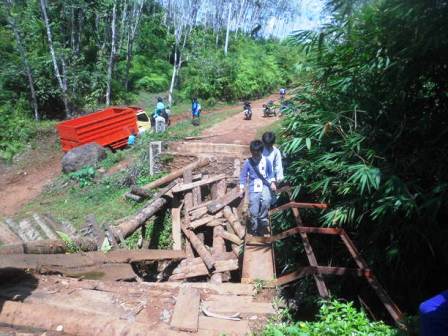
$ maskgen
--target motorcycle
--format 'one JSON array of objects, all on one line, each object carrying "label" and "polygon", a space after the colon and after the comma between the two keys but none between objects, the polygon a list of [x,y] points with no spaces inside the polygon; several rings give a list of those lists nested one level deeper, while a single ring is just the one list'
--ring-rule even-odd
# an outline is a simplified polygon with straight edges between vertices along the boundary
[{"label": "motorcycle", "polygon": [[267,104],[263,104],[263,117],[267,117],[276,116],[277,113],[276,112],[273,101],[269,101]]},{"label": "motorcycle", "polygon": [[244,116],[244,120],[251,120],[252,115],[252,111],[251,106],[250,104],[244,104],[244,110],[243,112]]}]

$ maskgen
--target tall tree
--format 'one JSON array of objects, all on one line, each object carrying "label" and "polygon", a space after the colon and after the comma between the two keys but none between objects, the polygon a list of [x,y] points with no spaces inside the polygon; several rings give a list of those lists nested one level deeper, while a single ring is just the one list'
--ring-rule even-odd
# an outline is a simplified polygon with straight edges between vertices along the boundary
[{"label": "tall tree", "polygon": [[17,48],[28,80],[29,90],[30,88],[31,104],[33,109],[35,121],[40,119],[38,108],[38,103],[36,94],[34,86],[34,81],[32,71],[28,59],[24,45],[22,41],[21,34],[18,26],[15,19],[13,11],[13,7],[14,5],[13,0],[5,0],[5,3],[9,10],[9,15],[8,19],[15,36]]},{"label": "tall tree", "polygon": [[63,56],[60,57],[61,67],[61,71],[59,68],[57,57],[54,47],[53,42],[52,34],[49,20],[47,12],[47,5],[45,0],[40,0],[40,5],[44,22],[46,29],[48,44],[56,77],[60,88],[64,105],[66,117],[69,118],[71,114],[68,102],[67,89],[67,82],[65,74],[66,72],[66,68]]},{"label": "tall tree", "polygon": [[106,100],[106,104],[110,106],[111,100],[112,75],[112,74],[114,66],[116,53],[116,4],[114,0],[113,5],[112,13],[111,34],[111,47],[107,73],[107,79]]}]

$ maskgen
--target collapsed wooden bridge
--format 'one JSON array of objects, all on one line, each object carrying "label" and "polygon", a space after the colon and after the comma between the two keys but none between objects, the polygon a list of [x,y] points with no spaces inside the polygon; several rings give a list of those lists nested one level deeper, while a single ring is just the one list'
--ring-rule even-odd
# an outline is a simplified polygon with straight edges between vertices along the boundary
[{"label": "collapsed wooden bridge", "polygon": [[[344,230],[304,226],[299,213],[300,208],[325,208],[327,205],[291,202],[272,210],[271,213],[292,209],[296,227],[267,237],[246,236],[247,199],[239,191],[237,179],[239,164],[246,154],[246,146],[230,145],[227,161],[234,164],[233,169],[221,170],[220,160],[185,152],[186,148],[203,152],[206,145],[196,143],[187,147],[177,144],[173,147],[194,160],[162,178],[142,187],[134,187],[124,196],[139,201],[150,199],[135,216],[118,221],[115,225],[98,226],[93,218],[88,218],[85,224],[78,232],[48,216],[35,215],[33,220],[25,220],[27,231],[11,222],[0,226],[0,241],[7,244],[0,247],[0,323],[6,323],[5,328],[24,326],[39,332],[57,330],[70,334],[95,335],[122,335],[171,334],[185,332],[212,335],[224,333],[231,335],[243,335],[262,327],[269,316],[275,313],[269,288],[288,284],[308,275],[313,275],[321,297],[328,298],[329,291],[324,281],[325,274],[341,275],[349,273],[364,277],[376,292],[397,324],[401,319],[401,313],[374,276]],[[308,238],[308,234],[326,234],[339,235],[357,264],[357,269],[323,266],[319,266]],[[121,248],[125,239],[140,230],[143,238],[152,217],[168,211],[171,215],[173,250],[149,250],[144,240],[139,240],[141,249],[129,251]],[[276,277],[273,242],[299,233],[310,265],[298,267],[293,273]],[[54,232],[63,230],[82,253],[64,254],[69,248]],[[262,281],[268,295],[258,295],[253,283]],[[107,253],[97,252],[105,240],[113,249]],[[157,282],[143,282],[149,271]],[[212,149],[227,155],[225,150],[220,147]],[[151,190],[161,188],[154,194]]]}]

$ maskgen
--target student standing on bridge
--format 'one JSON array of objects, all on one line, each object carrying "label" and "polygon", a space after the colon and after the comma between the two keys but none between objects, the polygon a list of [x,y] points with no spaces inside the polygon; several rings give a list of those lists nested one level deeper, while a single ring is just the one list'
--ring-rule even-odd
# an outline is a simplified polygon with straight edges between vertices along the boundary
[{"label": "student standing on bridge", "polygon": [[262,135],[262,139],[264,147],[263,151],[263,155],[266,159],[270,161],[271,165],[272,165],[275,178],[277,184],[281,183],[284,179],[282,160],[282,156],[280,150],[275,146],[274,146],[276,138],[275,134],[272,132],[266,132]]},{"label": "student standing on bridge", "polygon": [[268,213],[271,202],[271,191],[276,191],[275,179],[271,163],[262,155],[263,147],[263,142],[259,140],[255,140],[250,143],[251,158],[245,161],[240,174],[240,190],[243,191],[247,183],[248,187],[247,189],[249,198],[250,228],[249,233],[253,235],[260,236],[267,232],[268,222]]}]

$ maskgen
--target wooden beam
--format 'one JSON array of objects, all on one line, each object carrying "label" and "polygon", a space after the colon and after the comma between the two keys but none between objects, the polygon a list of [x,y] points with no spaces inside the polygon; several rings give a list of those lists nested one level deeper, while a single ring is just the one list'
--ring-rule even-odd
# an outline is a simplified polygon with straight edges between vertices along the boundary
[{"label": "wooden beam", "polygon": [[192,229],[195,229],[199,227],[207,224],[219,218],[222,218],[224,213],[220,212],[215,215],[211,216],[210,215],[206,216],[203,217],[197,220],[190,222],[188,227]]},{"label": "wooden beam", "polygon": [[241,239],[243,239],[245,235],[246,232],[245,227],[243,227],[237,218],[233,213],[230,207],[226,206],[224,209],[223,213],[225,217],[232,227],[237,236]]},{"label": "wooden beam", "polygon": [[75,267],[90,266],[109,263],[128,263],[151,260],[182,259],[186,257],[184,251],[162,250],[114,250],[107,253],[99,252],[101,251],[69,254],[19,254],[5,255],[0,258],[0,268],[12,267],[22,269],[38,269],[43,266],[60,266],[70,268]]},{"label": "wooden beam", "polygon": [[181,280],[194,277],[203,276],[208,276],[214,273],[222,273],[228,271],[233,271],[239,269],[238,259],[234,258],[233,259],[223,260],[219,260],[215,261],[214,268],[213,272],[210,272],[207,268],[204,263],[200,264],[188,265],[184,267],[186,268],[185,272],[182,272],[174,274],[169,277],[169,281]]},{"label": "wooden beam", "polygon": [[[376,293],[379,298],[397,325],[402,328],[404,325],[402,321],[403,315],[401,311],[391,298],[375,276],[371,274],[365,278],[369,284]],[[343,229],[340,235],[343,242],[346,246],[349,252],[360,269],[368,269],[368,264],[361,255],[352,241],[346,232]]]},{"label": "wooden beam", "polygon": [[238,236],[227,231],[223,230],[220,231],[220,236],[225,239],[237,245],[241,245],[243,242]]},{"label": "wooden beam", "polygon": [[182,192],[193,189],[198,187],[216,182],[225,178],[226,176],[225,174],[221,174],[219,175],[213,176],[209,178],[201,180],[196,182],[188,183],[184,182],[183,184],[178,184],[173,190],[174,193]]},{"label": "wooden beam", "polygon": [[[185,225],[189,226],[190,218],[188,214],[190,210],[193,206],[193,196],[191,191],[187,192],[184,196],[184,201],[185,221]],[[191,244],[189,240],[190,239],[185,239],[185,248],[186,254],[188,258],[193,258],[194,256],[194,252]],[[183,182],[186,183],[191,183],[192,181],[192,169],[188,169],[184,171],[183,176]],[[181,222],[181,230],[183,226]]]},{"label": "wooden beam", "polygon": [[179,169],[161,178],[146,185],[141,188],[149,190],[152,189],[157,188],[170,182],[181,176],[186,172],[189,170],[192,171],[198,168],[204,167],[205,166],[209,164],[210,160],[207,158],[202,158],[188,165],[181,169]]},{"label": "wooden beam", "polygon": [[246,238],[246,244],[255,244],[259,243],[263,244],[270,243],[286,238],[299,233],[316,233],[320,234],[339,235],[343,229],[337,228],[332,228],[310,227],[295,227],[281,233],[274,235],[270,237],[254,237],[254,236]]},{"label": "wooden beam", "polygon": [[181,227],[182,231],[198,254],[202,259],[209,270],[213,270],[215,262],[215,260],[205,246],[196,235],[194,232],[186,228],[187,227],[183,224]]},{"label": "wooden beam", "polygon": [[290,202],[285,204],[271,210],[269,211],[272,213],[285,210],[287,209],[294,208],[314,209],[327,209],[327,204],[319,203],[304,203],[294,202]]},{"label": "wooden beam", "polygon": [[182,250],[181,229],[181,215],[182,205],[184,204],[180,204],[180,200],[176,197],[174,197],[173,202],[173,206],[171,209],[172,228],[173,250]]},{"label": "wooden beam", "polygon": [[235,188],[221,197],[220,197],[213,202],[208,205],[207,208],[209,213],[214,214],[223,209],[223,208],[231,203],[236,200],[240,198],[244,195],[243,193],[239,191],[239,188]]}]

